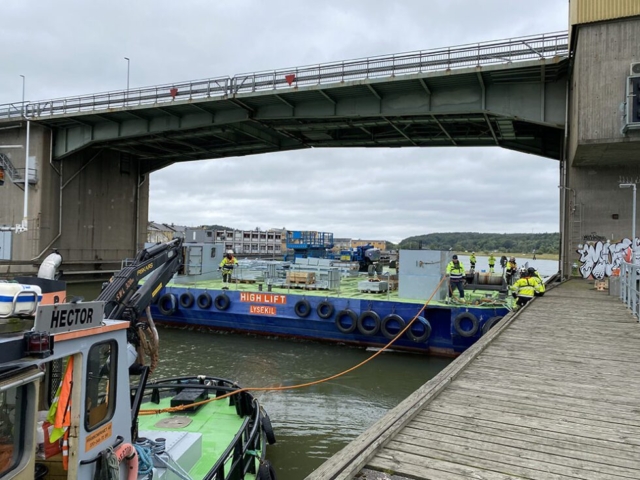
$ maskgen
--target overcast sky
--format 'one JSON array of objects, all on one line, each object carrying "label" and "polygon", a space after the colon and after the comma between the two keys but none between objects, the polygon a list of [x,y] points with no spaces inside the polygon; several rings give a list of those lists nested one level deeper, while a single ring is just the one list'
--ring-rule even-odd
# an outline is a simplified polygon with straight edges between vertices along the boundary
[{"label": "overcast sky", "polygon": [[[130,87],[136,87],[408,51],[567,30],[568,0],[539,0],[533,3],[516,0],[300,0],[296,2],[276,0],[124,1],[95,2],[84,0],[0,0],[0,104],[21,100],[23,74],[26,78],[26,100],[38,100],[126,88],[127,56],[131,59]],[[406,148],[398,149],[320,149],[176,164],[151,175],[150,220],[188,225],[221,224],[244,229],[281,227],[334,232],[335,236],[397,241],[412,235],[446,231],[513,232],[558,232],[558,162],[497,148]]]}]

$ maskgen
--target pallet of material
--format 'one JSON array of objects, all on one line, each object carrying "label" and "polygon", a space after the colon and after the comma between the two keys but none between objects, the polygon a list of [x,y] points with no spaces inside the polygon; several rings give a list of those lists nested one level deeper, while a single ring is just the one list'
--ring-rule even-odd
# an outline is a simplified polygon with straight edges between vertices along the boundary
[{"label": "pallet of material", "polygon": [[286,279],[288,284],[314,284],[316,281],[315,273],[311,272],[289,271]]},{"label": "pallet of material", "polygon": [[362,293],[380,293],[388,291],[388,283],[385,281],[377,281],[379,282],[371,281],[359,281],[358,284],[358,290]]}]

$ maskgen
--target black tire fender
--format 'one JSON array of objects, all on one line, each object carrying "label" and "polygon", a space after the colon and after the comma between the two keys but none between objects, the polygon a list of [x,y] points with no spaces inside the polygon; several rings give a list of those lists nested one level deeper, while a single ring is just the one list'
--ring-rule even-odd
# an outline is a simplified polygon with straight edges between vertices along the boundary
[{"label": "black tire fender", "polygon": [[176,296],[172,293],[167,293],[162,295],[158,301],[158,308],[161,314],[166,316],[170,316],[174,314],[177,310],[178,306],[178,302]]},{"label": "black tire fender", "polygon": [[274,468],[273,467],[269,460],[265,460],[261,462],[256,476],[256,480],[277,480]]},{"label": "black tire fender", "polygon": [[215,297],[214,302],[214,306],[215,306],[217,310],[222,310],[220,311],[227,310],[229,307],[231,302],[228,296],[224,294],[220,294]]},{"label": "black tire fender", "polygon": [[200,309],[207,310],[211,307],[212,303],[212,298],[210,294],[206,292],[204,292],[198,296],[196,301],[197,305]]},{"label": "black tire fender", "polygon": [[[464,312],[455,317],[453,324],[456,333],[462,337],[467,338],[472,337],[477,334],[479,327],[479,322],[476,316],[468,312]],[[464,330],[462,327],[462,322],[465,320],[469,320],[472,324],[471,329],[469,330]]]},{"label": "black tire fender", "polygon": [[180,295],[179,299],[179,303],[182,308],[190,308],[193,306],[194,302],[194,297],[192,293],[190,292],[185,292]]},{"label": "black tire fender", "polygon": [[302,299],[304,300],[300,300],[294,305],[294,310],[297,316],[303,318],[308,317],[311,312],[311,306],[308,300]]},{"label": "black tire fender", "polygon": [[[357,328],[357,324],[358,316],[353,310],[349,309],[344,309],[337,313],[335,318],[335,322],[336,326],[340,332],[347,334],[351,333]],[[349,326],[345,326],[342,322],[342,318],[348,317],[351,320],[351,324]]]},{"label": "black tire fender", "polygon": [[276,443],[276,439],[274,431],[268,414],[264,413],[261,420],[263,430],[266,438],[269,445],[272,445]]},{"label": "black tire fender", "polygon": [[388,328],[388,324],[394,322],[398,324],[398,333],[404,329],[406,325],[406,323],[403,318],[399,315],[393,313],[384,317],[381,322],[380,329],[383,335],[388,339],[392,339],[396,337],[397,333],[395,334],[391,333]]},{"label": "black tire fender", "polygon": [[493,316],[495,317],[490,317],[484,324],[482,327],[482,335],[486,335],[489,331],[491,329],[504,317],[501,316]]},{"label": "black tire fender", "polygon": [[316,311],[319,318],[328,319],[332,317],[335,311],[333,304],[328,301],[323,301],[318,304]]},{"label": "black tire fender", "polygon": [[[368,310],[361,313],[357,321],[358,331],[364,335],[371,336],[376,335],[380,330],[381,320],[379,316],[376,312],[372,310]],[[368,319],[373,321],[373,326],[369,328],[365,323]]]},{"label": "black tire fender", "polygon": [[[432,328],[429,321],[425,317],[419,316],[411,327],[407,330],[407,336],[413,341],[417,343],[423,343],[427,341],[430,337],[432,332]],[[417,334],[413,331],[413,327],[420,322],[424,330],[421,334]]]}]

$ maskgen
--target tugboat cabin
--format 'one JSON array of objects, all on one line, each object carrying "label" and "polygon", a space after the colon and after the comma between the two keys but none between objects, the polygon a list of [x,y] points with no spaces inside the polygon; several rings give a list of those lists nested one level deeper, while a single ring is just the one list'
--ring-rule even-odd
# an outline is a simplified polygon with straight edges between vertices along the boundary
[{"label": "tugboat cabin", "polygon": [[[130,394],[126,334],[129,321],[103,320],[104,302],[89,302],[38,306],[34,328],[29,325],[34,320],[16,319],[12,322],[0,324],[0,478],[32,479],[37,478],[60,479],[93,478],[101,452],[132,441],[132,398]],[[120,478],[128,478],[129,470],[125,462],[120,467]]]}]

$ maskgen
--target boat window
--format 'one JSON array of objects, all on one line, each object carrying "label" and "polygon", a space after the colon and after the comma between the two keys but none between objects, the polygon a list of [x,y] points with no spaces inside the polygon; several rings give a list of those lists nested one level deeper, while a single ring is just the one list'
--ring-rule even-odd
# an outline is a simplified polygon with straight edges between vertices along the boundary
[{"label": "boat window", "polygon": [[93,345],[89,351],[87,359],[86,403],[85,426],[86,430],[90,431],[111,420],[115,409],[115,398],[117,383],[117,359],[118,353],[117,344],[114,340]]},{"label": "boat window", "polygon": [[21,446],[25,429],[24,423],[25,419],[23,408],[27,406],[26,386],[9,388],[0,393],[0,477],[17,466],[21,457]]},{"label": "boat window", "polygon": [[212,247],[211,252],[211,258],[215,258],[216,254],[216,248],[214,247]]},{"label": "boat window", "polygon": [[45,409],[49,409],[55,397],[55,395],[60,384],[64,373],[63,359],[56,359],[46,364],[45,366],[44,393],[45,391],[44,401],[41,406]]}]

